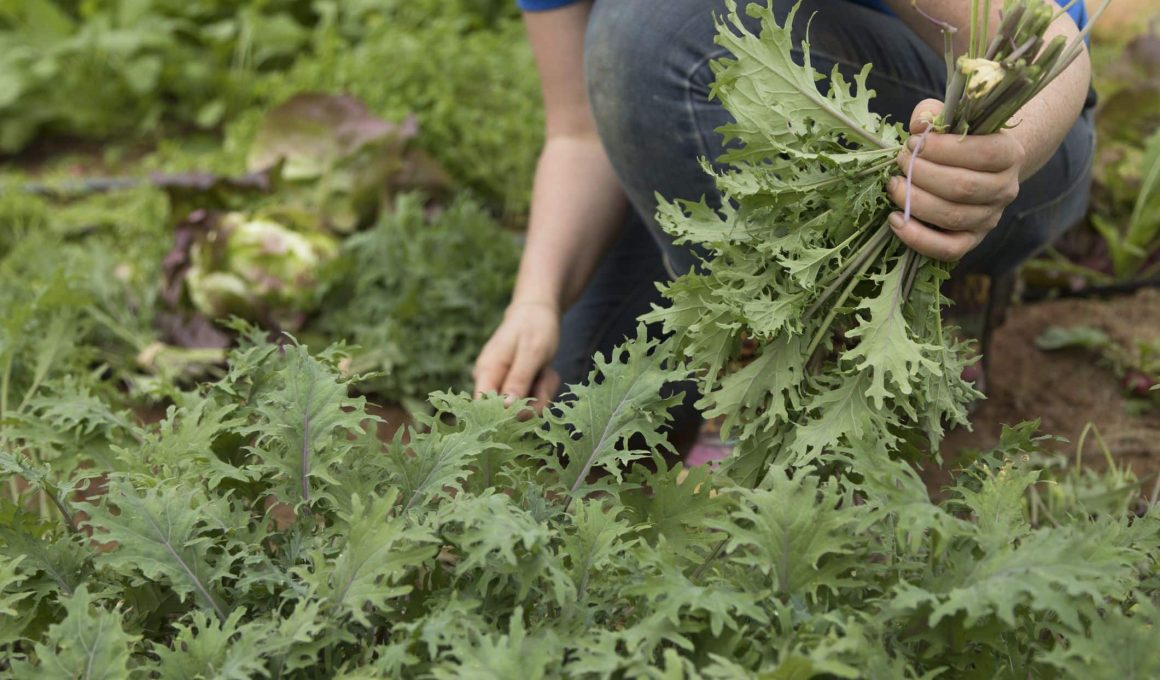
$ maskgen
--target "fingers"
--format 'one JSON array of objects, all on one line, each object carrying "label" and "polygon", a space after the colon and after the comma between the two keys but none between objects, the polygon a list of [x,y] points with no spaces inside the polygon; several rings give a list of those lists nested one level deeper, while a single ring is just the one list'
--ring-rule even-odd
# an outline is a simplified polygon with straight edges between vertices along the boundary
[{"label": "fingers", "polygon": [[[988,173],[942,165],[926,159],[924,150],[914,162],[912,185],[952,202],[975,205],[1009,205],[1018,194],[1018,181],[1006,173]],[[897,157],[897,165],[903,173],[907,173],[913,152],[905,148]],[[893,185],[894,179],[888,187],[888,192],[893,199],[896,194],[905,197],[905,183],[903,178],[895,178],[899,184],[897,193]],[[895,200],[901,206],[903,201]]]},{"label": "fingers", "polygon": [[[534,399],[531,409],[523,417],[531,417],[540,412],[556,395],[561,381],[557,372],[549,367],[540,369],[541,361],[537,352],[516,350],[514,362],[499,358],[508,355],[504,350],[511,345],[503,337],[486,346],[475,366],[475,387],[474,394],[477,398],[488,392],[503,394],[509,404],[513,401],[531,395]],[[528,371],[533,371],[534,380],[526,377]]]},{"label": "fingers", "polygon": [[512,343],[508,337],[497,334],[487,343],[477,359],[473,372],[473,376],[475,381],[474,394],[476,398],[486,393],[493,392],[499,392],[510,367],[510,358],[513,353]]},{"label": "fingers", "polygon": [[904,223],[902,213],[896,212],[890,215],[888,221],[895,234],[912,249],[934,259],[950,262],[959,260],[982,240],[982,236],[971,231],[940,231],[927,226],[913,218]]},{"label": "fingers", "polygon": [[528,420],[541,413],[546,406],[553,401],[559,389],[561,381],[558,373],[549,366],[542,370],[532,386],[532,398],[531,409],[524,409],[519,415],[519,420]]},{"label": "fingers", "polygon": [[[919,187],[916,182],[910,191],[911,216],[927,224],[954,231],[979,231],[986,232],[995,227],[1001,214],[993,205],[965,204],[951,201]],[[899,207],[904,206],[906,195],[905,181],[901,178],[895,177],[889,183],[887,189],[888,195]]]},{"label": "fingers", "polygon": [[920,134],[928,128],[931,121],[935,118],[942,112],[944,105],[940,100],[934,99],[927,99],[918,103],[912,112],[911,118],[908,129],[912,135]]},{"label": "fingers", "polygon": [[[978,135],[932,134],[927,136],[920,157],[933,163],[983,172],[996,173],[1023,166],[1024,154],[1021,146],[1009,136],[1001,134]],[[912,151],[918,142],[918,138],[913,136],[907,141],[907,148]]]},{"label": "fingers", "polygon": [[540,305],[511,305],[505,314],[505,318],[481,351],[473,372],[476,398],[487,392],[502,394],[508,404],[527,397],[534,391],[538,399],[541,392],[550,392],[552,397],[559,378],[553,384],[546,368],[555,354],[559,339],[559,316],[555,311]]},{"label": "fingers", "polygon": [[[1022,165],[1025,154],[1021,145],[1009,135],[1001,133],[986,135],[930,134],[925,140],[921,157],[938,164],[964,168],[985,172],[998,172]],[[935,99],[922,100],[913,110],[908,130],[912,135],[907,144],[908,149],[913,150],[918,142],[918,136],[929,128],[930,122],[943,110],[943,103]]]},{"label": "fingers", "polygon": [[533,390],[533,396],[535,399],[534,407],[537,412],[542,410],[544,406],[553,400],[559,390],[561,379],[558,373],[550,367],[543,370],[536,381]]},{"label": "fingers", "polygon": [[504,379],[500,392],[509,401],[526,397],[530,394],[533,382],[546,362],[541,349],[526,341],[519,344],[514,360]]},{"label": "fingers", "polygon": [[[913,169],[909,193],[904,177],[892,177],[887,186],[887,194],[901,208],[909,204],[911,218],[905,220],[902,212],[891,213],[889,222],[896,235],[913,250],[938,260],[955,261],[977,246],[998,223],[1004,209],[1016,198],[1020,173],[1025,160],[1024,148],[1009,135],[1001,134],[970,136],[934,133],[919,137],[929,130],[931,122],[942,110],[943,103],[929,98],[919,103],[912,112],[909,128],[912,136],[895,160],[904,174]],[[923,146],[917,157],[913,154],[921,139]]]}]

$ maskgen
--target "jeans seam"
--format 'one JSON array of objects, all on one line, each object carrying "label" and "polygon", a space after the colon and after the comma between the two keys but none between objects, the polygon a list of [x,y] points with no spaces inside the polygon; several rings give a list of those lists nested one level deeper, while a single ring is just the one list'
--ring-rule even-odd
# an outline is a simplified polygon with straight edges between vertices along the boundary
[{"label": "jeans seam", "polygon": [[718,49],[705,55],[694,63],[684,76],[685,94],[687,113],[696,133],[696,137],[702,156],[713,163],[716,159],[709,159],[708,143],[705,137],[704,127],[698,124],[699,118],[696,112],[696,106],[693,100],[692,93],[693,76],[708,63],[729,53],[727,48],[719,47]]}]

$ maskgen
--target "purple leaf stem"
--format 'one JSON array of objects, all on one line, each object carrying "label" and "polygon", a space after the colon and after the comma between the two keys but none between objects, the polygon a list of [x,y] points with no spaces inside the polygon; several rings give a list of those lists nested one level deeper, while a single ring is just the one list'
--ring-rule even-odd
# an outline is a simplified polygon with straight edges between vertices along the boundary
[{"label": "purple leaf stem", "polygon": [[919,6],[917,2],[913,2],[912,5],[917,12],[929,21],[940,27],[941,30],[949,34],[953,34],[957,33],[957,28],[951,24],[935,17],[926,12]]},{"label": "purple leaf stem", "polygon": [[906,179],[903,224],[909,221],[911,213],[912,182],[915,163],[925,144],[926,139],[931,129],[929,122],[927,127],[919,136],[914,149],[908,162]]}]

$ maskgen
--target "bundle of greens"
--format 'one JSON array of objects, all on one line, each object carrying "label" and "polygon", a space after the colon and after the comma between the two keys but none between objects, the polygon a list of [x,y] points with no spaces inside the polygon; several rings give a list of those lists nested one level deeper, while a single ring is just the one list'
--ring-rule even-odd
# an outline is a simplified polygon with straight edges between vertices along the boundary
[{"label": "bundle of greens", "polygon": [[1044,38],[1045,30],[1063,10],[1048,0],[1006,0],[1001,24],[995,36],[988,40],[991,0],[973,0],[968,53],[955,60],[951,43],[954,27],[944,26],[948,72],[948,83],[940,122],[944,130],[962,134],[990,134],[1000,131],[1014,114],[1066,69],[1084,50],[1084,34],[1070,42],[1060,35],[1047,42]]},{"label": "bundle of greens", "polygon": [[[808,41],[801,44],[802,65],[792,59],[794,9],[780,26],[770,6],[748,5],[746,12],[761,22],[760,36],[747,29],[730,0],[726,17],[718,22],[717,42],[734,55],[715,63],[713,93],[736,120],[722,129],[728,145],[722,172],[711,170],[722,198],[718,209],[705,202],[660,201],[657,220],[681,243],[698,245],[710,254],[703,267],[676,280],[664,292],[672,304],[648,316],[676,335],[679,350],[698,372],[703,407],[709,417],[724,416],[724,431],[738,441],[734,477],[756,483],[771,462],[801,466],[825,451],[897,451],[921,430],[935,449],[946,424],[967,424],[965,405],[980,394],[962,378],[967,348],[942,324],[940,284],[948,278],[950,266],[918,256],[893,237],[886,218],[895,209],[884,189],[907,137],[903,128],[870,111],[869,64],[850,83],[836,68],[827,79],[811,66]],[[997,35],[988,41],[990,0],[973,0],[969,51],[956,59],[946,26],[948,89],[943,117],[932,122],[935,129],[970,134],[995,132],[1083,51],[1082,36],[1067,45],[1061,38],[1044,45],[1043,34],[1060,8],[1045,0],[1008,0]],[[761,348],[754,362],[738,363],[741,342],[748,337]]]}]

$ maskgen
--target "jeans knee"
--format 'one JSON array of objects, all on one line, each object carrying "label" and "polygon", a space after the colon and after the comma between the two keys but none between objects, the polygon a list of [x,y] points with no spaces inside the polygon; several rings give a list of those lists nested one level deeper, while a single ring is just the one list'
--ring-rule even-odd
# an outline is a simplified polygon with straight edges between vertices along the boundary
[{"label": "jeans knee", "polygon": [[585,38],[584,64],[587,90],[592,113],[606,146],[614,146],[633,134],[629,129],[636,114],[632,109],[639,95],[633,89],[648,85],[654,75],[647,71],[649,63],[642,63],[642,42],[648,43],[656,32],[631,23],[642,20],[633,6],[649,3],[636,3],[614,0],[597,2],[591,15]]}]

